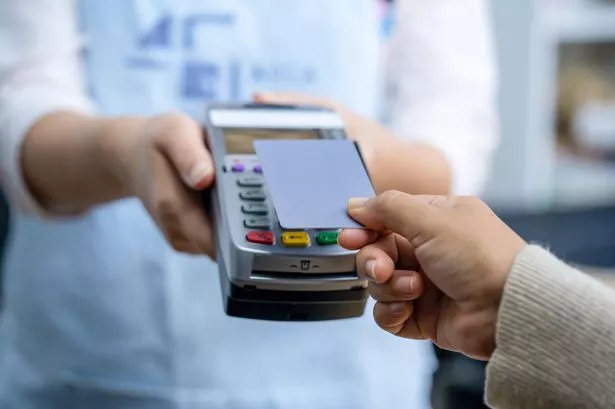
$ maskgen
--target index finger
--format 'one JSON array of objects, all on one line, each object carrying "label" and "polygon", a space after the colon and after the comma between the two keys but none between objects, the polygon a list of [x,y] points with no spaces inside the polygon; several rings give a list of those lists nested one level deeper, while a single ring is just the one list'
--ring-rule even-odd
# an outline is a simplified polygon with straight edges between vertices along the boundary
[{"label": "index finger", "polygon": [[367,229],[356,229],[353,228],[349,229],[343,229],[340,233],[338,237],[338,244],[342,247],[349,250],[357,250],[362,248],[376,241],[382,235],[378,232]]}]

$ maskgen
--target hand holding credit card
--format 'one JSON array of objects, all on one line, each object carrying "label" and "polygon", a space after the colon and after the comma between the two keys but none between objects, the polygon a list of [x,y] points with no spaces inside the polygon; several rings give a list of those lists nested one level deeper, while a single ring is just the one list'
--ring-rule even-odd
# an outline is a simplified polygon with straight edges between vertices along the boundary
[{"label": "hand holding credit card", "polygon": [[362,197],[369,198],[375,196],[375,192],[357,146],[355,142],[347,140],[256,140],[253,145],[262,167],[264,176],[281,226],[286,229],[323,229],[358,228],[363,227],[347,215],[347,201],[353,197]]}]

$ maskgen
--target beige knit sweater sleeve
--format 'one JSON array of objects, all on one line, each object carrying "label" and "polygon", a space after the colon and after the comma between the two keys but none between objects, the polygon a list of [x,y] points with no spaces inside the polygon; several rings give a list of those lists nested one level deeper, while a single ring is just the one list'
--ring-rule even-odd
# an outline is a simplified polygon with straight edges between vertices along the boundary
[{"label": "beige knit sweater sleeve", "polygon": [[615,293],[591,277],[568,266],[543,249],[536,246],[529,246],[519,254],[506,285],[500,309],[497,333],[497,347],[487,367],[486,399],[489,405],[497,409],[514,408],[615,408]]}]

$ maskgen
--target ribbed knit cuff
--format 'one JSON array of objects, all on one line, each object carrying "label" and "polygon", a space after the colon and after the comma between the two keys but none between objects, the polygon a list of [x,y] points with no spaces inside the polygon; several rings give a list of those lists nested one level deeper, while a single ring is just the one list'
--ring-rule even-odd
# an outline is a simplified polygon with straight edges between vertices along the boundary
[{"label": "ribbed knit cuff", "polygon": [[496,340],[497,347],[491,358],[487,371],[486,399],[488,404],[496,408],[615,408],[615,357],[615,293],[592,278],[568,266],[539,246],[528,246],[518,256],[508,279],[500,308]]}]

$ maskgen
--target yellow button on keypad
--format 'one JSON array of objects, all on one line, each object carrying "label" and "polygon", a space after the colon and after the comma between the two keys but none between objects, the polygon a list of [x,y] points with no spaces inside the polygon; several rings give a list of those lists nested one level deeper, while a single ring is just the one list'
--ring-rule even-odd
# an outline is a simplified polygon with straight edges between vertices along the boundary
[{"label": "yellow button on keypad", "polygon": [[310,236],[305,232],[283,232],[281,238],[282,244],[286,247],[306,247],[310,246]]}]

